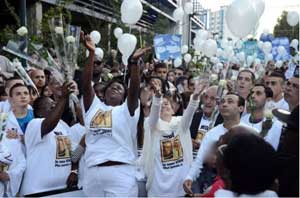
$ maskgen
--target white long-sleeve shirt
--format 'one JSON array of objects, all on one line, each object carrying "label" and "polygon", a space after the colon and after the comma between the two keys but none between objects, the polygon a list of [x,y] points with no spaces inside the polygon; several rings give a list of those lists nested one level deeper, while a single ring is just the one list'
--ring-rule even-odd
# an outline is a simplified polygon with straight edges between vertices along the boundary
[{"label": "white long-sleeve shirt", "polygon": [[223,124],[220,124],[218,125],[207,132],[204,137],[202,141],[199,149],[197,155],[196,159],[194,160],[190,169],[189,170],[188,174],[185,179],[195,181],[199,174],[200,174],[201,170],[203,167],[203,163],[206,156],[210,151],[215,143],[219,140],[220,137],[228,131],[226,128],[224,128]]}]

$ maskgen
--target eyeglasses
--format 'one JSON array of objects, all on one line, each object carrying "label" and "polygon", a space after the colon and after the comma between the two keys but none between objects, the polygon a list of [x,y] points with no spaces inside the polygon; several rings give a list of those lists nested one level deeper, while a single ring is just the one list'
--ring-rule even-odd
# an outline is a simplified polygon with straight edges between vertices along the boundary
[{"label": "eyeglasses", "polygon": [[224,155],[225,149],[226,149],[228,145],[226,144],[222,144],[224,145],[221,145],[217,148],[219,152],[223,157]]},{"label": "eyeglasses", "polygon": [[103,64],[102,63],[101,61],[94,61],[94,64],[99,65]]},{"label": "eyeglasses", "polygon": [[296,90],[299,89],[299,84],[292,83],[289,81],[287,81],[286,85],[288,86],[292,86],[292,88]]}]

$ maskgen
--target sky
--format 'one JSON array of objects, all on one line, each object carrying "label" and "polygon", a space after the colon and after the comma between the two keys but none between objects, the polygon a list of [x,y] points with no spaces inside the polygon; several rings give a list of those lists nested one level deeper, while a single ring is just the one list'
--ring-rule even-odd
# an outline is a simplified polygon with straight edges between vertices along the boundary
[{"label": "sky", "polygon": [[[273,29],[276,24],[277,20],[277,19],[281,14],[283,10],[289,11],[293,11],[300,10],[300,1],[298,0],[264,0],[265,4],[265,9],[259,21],[259,25],[257,31],[257,36],[258,36],[265,31],[263,30],[268,30],[271,34],[273,31]],[[210,8],[213,10],[217,10],[219,6],[228,5],[234,0],[201,0],[201,4],[206,8]]]}]

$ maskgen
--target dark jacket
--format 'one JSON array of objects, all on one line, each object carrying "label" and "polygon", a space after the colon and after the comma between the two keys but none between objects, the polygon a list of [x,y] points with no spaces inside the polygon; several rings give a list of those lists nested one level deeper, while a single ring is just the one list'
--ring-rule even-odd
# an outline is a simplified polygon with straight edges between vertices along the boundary
[{"label": "dark jacket", "polygon": [[[190,128],[191,136],[194,140],[196,136],[198,131],[201,120],[203,115],[203,111],[201,110],[199,110],[195,112],[193,118]],[[223,119],[221,115],[219,113],[216,120],[216,121],[214,125],[214,126],[218,126],[216,125],[223,123]]]}]

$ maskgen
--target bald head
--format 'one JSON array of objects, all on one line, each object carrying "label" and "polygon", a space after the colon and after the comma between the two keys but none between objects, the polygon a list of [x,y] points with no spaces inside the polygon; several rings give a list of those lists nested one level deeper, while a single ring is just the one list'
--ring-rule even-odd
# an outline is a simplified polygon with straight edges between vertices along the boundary
[{"label": "bald head", "polygon": [[218,87],[216,86],[211,86],[208,88],[207,89],[204,94],[204,99],[203,97],[204,101],[203,103],[204,105],[203,110],[204,114],[208,117],[210,117],[215,108],[216,104],[216,99],[217,91]]},{"label": "bald head", "polygon": [[36,70],[31,71],[30,76],[37,88],[40,89],[44,87],[45,85],[45,75],[44,71],[39,69],[34,69]]}]

